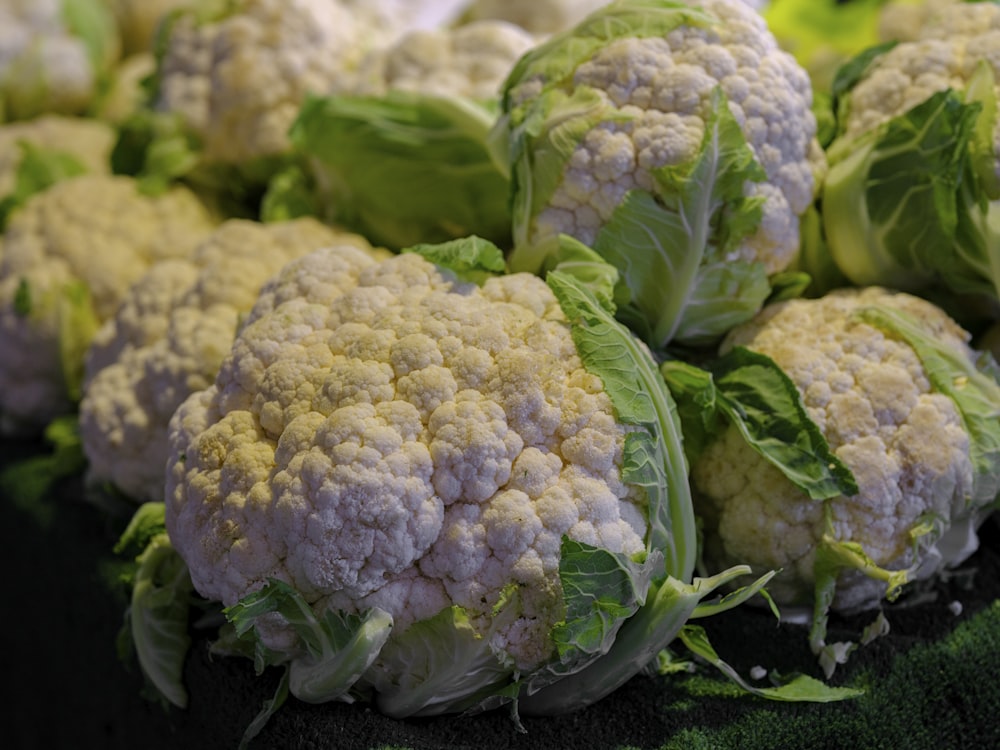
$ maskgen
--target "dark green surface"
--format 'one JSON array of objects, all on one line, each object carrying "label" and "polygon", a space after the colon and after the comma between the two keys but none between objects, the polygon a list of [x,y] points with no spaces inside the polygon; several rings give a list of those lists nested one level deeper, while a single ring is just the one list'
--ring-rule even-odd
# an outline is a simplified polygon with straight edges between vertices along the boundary
[{"label": "dark green surface", "polygon": [[[739,695],[710,669],[672,677],[636,677],[611,697],[585,711],[554,718],[523,718],[526,734],[518,734],[506,713],[417,721],[392,721],[361,705],[308,705],[292,700],[273,718],[251,748],[467,748],[474,749],[661,748],[1000,748],[1000,528],[993,519],[983,527],[981,550],[956,574],[934,586],[932,600],[915,603],[912,596],[886,611],[892,631],[855,652],[833,682],[868,687],[865,697],[838,704],[785,704]],[[22,486],[16,492],[0,478],[0,543],[8,585],[3,608],[2,697],[8,749],[235,748],[244,729],[277,683],[276,672],[255,678],[249,661],[208,658],[209,633],[198,634],[184,672],[192,703],[187,710],[167,710],[142,698],[142,677],[117,659],[115,641],[125,603],[124,592],[108,584],[121,562],[109,551],[125,521],[83,500],[80,479],[71,478],[46,489],[46,466],[36,457],[35,498]],[[778,625],[766,611],[745,608],[703,622],[719,654],[747,676],[753,666],[818,675],[802,626]],[[17,460],[39,456],[39,445],[0,442],[0,473]],[[849,637],[874,618],[870,613],[850,621],[832,619],[829,641]],[[949,607],[954,601],[963,604],[959,615]]]}]

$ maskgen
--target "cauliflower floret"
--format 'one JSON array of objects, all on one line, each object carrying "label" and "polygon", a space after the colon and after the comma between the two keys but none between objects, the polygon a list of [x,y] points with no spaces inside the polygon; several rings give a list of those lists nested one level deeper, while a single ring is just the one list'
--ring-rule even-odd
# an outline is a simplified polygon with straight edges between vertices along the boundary
[{"label": "cauliflower floret", "polygon": [[364,94],[382,94],[389,90],[401,90],[443,95],[455,95],[487,100],[497,98],[502,83],[518,58],[536,43],[536,37],[514,24],[495,20],[483,20],[455,27],[414,30],[386,48],[377,50],[365,59],[358,74],[358,92]]},{"label": "cauliflower floret", "polygon": [[[598,102],[565,115],[580,118],[581,137],[551,196],[534,200],[526,240],[535,244],[554,234],[567,233],[590,245],[629,189],[653,190],[651,170],[688,161],[699,152],[714,89],[721,88],[754,156],[767,174],[763,182],[747,184],[746,194],[762,201],[761,227],[733,249],[732,260],[761,261],[769,274],[788,268],[799,249],[799,216],[812,204],[817,178],[826,163],[816,138],[816,120],[811,110],[812,92],[809,77],[792,56],[780,49],[760,15],[740,0],[705,0],[689,4],[709,15],[709,22],[683,21],[665,35],[631,34],[596,46],[596,51],[580,60],[568,80],[549,82],[568,92],[590,90]],[[541,81],[531,76],[509,91],[512,106],[536,98]]]},{"label": "cauliflower floret", "polygon": [[359,237],[342,233],[311,218],[290,221],[265,224],[236,219],[226,221],[200,244],[189,259],[172,259],[155,264],[132,286],[115,315],[97,333],[85,360],[84,395],[79,408],[82,447],[88,460],[88,482],[110,482],[135,501],[162,501],[168,420],[177,407],[191,392],[206,388],[212,382],[244,316],[250,311],[263,284],[290,260],[327,244],[353,244],[367,250],[368,244]]},{"label": "cauliflower floret", "polygon": [[110,156],[116,135],[112,127],[106,123],[97,120],[52,114],[46,114],[30,120],[12,122],[0,126],[0,198],[8,196],[16,186],[18,168],[22,161],[23,153],[20,143],[26,143],[44,151],[58,151],[69,155],[90,173],[108,173],[110,169]]},{"label": "cauliflower floret", "polygon": [[[620,479],[626,426],[619,422],[600,381],[584,369],[555,296],[540,278],[526,274],[495,277],[481,287],[456,281],[414,253],[377,261],[361,250],[324,248],[290,263],[264,289],[212,386],[187,398],[171,420],[166,496],[168,531],[202,595],[231,605],[275,577],[287,581],[313,605],[358,613],[376,605],[392,615],[395,634],[455,603],[466,611],[473,626],[521,668],[528,669],[552,657],[550,631],[565,613],[558,574],[562,536],[631,555],[645,550],[645,497]],[[506,585],[516,585],[519,593],[501,623],[492,618]]]},{"label": "cauliflower floret", "polygon": [[193,193],[179,186],[156,198],[140,194],[134,179],[97,173],[67,179],[32,197],[10,217],[0,255],[0,432],[34,432],[71,407],[71,389],[82,368],[83,354],[96,326],[113,316],[132,283],[157,261],[190,255],[197,242],[214,228],[216,222]]},{"label": "cauliflower floret", "polygon": [[[798,299],[769,306],[751,322],[733,329],[721,349],[743,346],[771,357],[796,385],[806,409],[836,455],[853,472],[860,492],[820,502],[811,499],[743,440],[734,426],[726,429],[692,465],[692,482],[696,492],[696,508],[705,521],[705,559],[715,568],[742,561],[760,569],[782,569],[768,589],[779,604],[804,605],[812,602],[816,550],[826,532],[836,541],[858,543],[877,565],[888,570],[906,569],[918,562],[911,533],[930,517],[942,520],[945,526],[965,515],[973,484],[969,434],[954,401],[933,389],[919,357],[908,344],[866,323],[854,314],[865,306],[876,305],[908,313],[930,335],[960,357],[975,361],[966,333],[941,310],[920,298],[873,287],[835,291],[817,300]],[[850,610],[875,606],[886,591],[886,583],[853,570],[841,575],[833,608]],[[937,566],[929,565],[922,574],[930,574]]]}]

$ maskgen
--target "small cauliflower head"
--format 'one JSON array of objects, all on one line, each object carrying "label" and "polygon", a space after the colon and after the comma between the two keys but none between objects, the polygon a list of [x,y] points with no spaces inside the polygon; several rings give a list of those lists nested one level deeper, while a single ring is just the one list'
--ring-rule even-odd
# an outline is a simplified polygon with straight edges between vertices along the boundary
[{"label": "small cauliflower head", "polygon": [[[844,117],[844,138],[851,139],[862,135],[919,104],[935,93],[950,88],[964,92],[981,62],[992,68],[994,83],[1000,81],[1000,5],[990,2],[955,2],[933,3],[925,10],[927,16],[914,34],[916,38],[900,43],[876,58],[861,80],[852,88]],[[1000,123],[998,118],[994,134],[993,149],[997,175],[1000,180]]]},{"label": "small cauliflower head", "polygon": [[37,432],[53,418],[69,411],[77,398],[85,350],[99,325],[112,317],[132,284],[156,261],[189,255],[199,240],[210,232],[216,222],[196,196],[186,188],[176,187],[155,198],[140,193],[134,180],[123,176],[96,174],[67,178],[33,196],[10,217],[0,253],[0,433]]},{"label": "small cauliflower head", "polygon": [[102,75],[119,58],[120,48],[117,28],[112,15],[103,0],[6,0],[0,7],[0,121],[32,118],[43,113],[82,114],[98,94]]},{"label": "small cauliflower head", "polygon": [[70,157],[89,173],[110,173],[110,155],[116,136],[114,129],[107,123],[94,119],[54,114],[45,114],[32,119],[7,123],[0,126],[0,200],[10,195],[17,188],[18,172],[24,157],[24,145],[46,152],[57,151]]},{"label": "small cauliflower head", "polygon": [[458,26],[412,30],[389,46],[376,50],[363,61],[358,74],[358,94],[379,95],[391,90],[411,91],[442,96],[460,96],[483,100],[496,100],[503,82],[519,57],[536,43],[536,37],[518,26],[504,21],[491,19],[472,22]]},{"label": "small cauliflower head", "polygon": [[288,131],[307,95],[328,93],[349,88],[362,57],[377,44],[386,43],[397,32],[375,24],[369,15],[338,0],[240,0],[219,17],[203,20],[194,12],[183,14],[171,23],[157,73],[158,86],[154,106],[158,111],[178,114],[188,128],[201,140],[205,162],[234,163],[285,154],[290,150]]},{"label": "small cauliflower head", "polygon": [[86,356],[83,395],[79,408],[80,432],[83,450],[88,460],[87,481],[91,484],[110,483],[135,502],[162,501],[169,418],[189,394],[211,385],[242,321],[251,309],[263,284],[288,262],[321,246],[352,243],[374,254],[378,253],[362,237],[347,234],[309,217],[266,224],[237,218],[225,221],[199,244],[189,258],[172,258],[155,263],[130,288],[115,315],[98,330]]},{"label": "small cauliflower head", "polygon": [[[721,89],[754,157],[765,171],[764,180],[746,182],[746,195],[763,203],[759,227],[729,252],[732,259],[761,261],[769,274],[786,269],[796,257],[799,245],[799,217],[811,206],[824,161],[817,139],[810,78],[793,57],[779,47],[760,15],[740,0],[707,0],[684,3],[611,2],[568,33],[574,44],[556,42],[551,57],[541,47],[534,61],[512,76],[507,105],[531,124],[537,118],[554,131],[552,143],[557,150],[562,140],[573,144],[569,153],[553,155],[540,148],[536,165],[515,185],[532,203],[516,218],[518,242],[533,243],[562,232],[591,245],[630,190],[655,191],[654,169],[688,163],[701,151],[715,91]],[[539,107],[553,107],[549,121]],[[605,14],[619,22],[603,24]]]},{"label": "small cauliflower head", "polygon": [[[762,570],[781,569],[768,588],[778,604],[812,608],[817,552],[826,536],[835,542],[858,544],[876,566],[889,571],[913,569],[912,579],[929,576],[940,568],[943,556],[955,565],[972,550],[968,547],[969,522],[975,525],[973,497],[976,475],[965,417],[955,401],[935,387],[920,356],[908,341],[869,322],[861,313],[868,308],[885,308],[905,314],[952,357],[972,364],[978,355],[968,346],[968,334],[938,308],[923,299],[877,287],[841,289],[818,299],[796,299],[767,306],[752,322],[736,327],[723,342],[722,351],[739,345],[769,356],[794,382],[810,419],[816,424],[834,453],[853,474],[859,489],[856,495],[813,501],[741,438],[736,427],[727,427],[693,463],[691,473],[697,511],[704,521],[704,558],[713,569],[739,560]],[[875,607],[887,592],[887,581],[849,568],[839,576],[833,610],[851,611]]]},{"label": "small cauliflower head", "polygon": [[[459,282],[416,254],[406,253],[380,261],[353,246],[324,248],[291,263],[265,287],[212,386],[189,397],[171,419],[165,518],[172,543],[188,564],[195,587],[203,595],[231,606],[275,577],[293,586],[317,611],[363,612],[377,607],[393,617],[392,638],[456,605],[503,662],[526,671],[552,657],[551,629],[566,614],[558,573],[562,536],[627,555],[642,553],[647,525],[643,503],[620,476],[626,427],[618,421],[601,380],[584,369],[558,302],[542,280],[528,273],[495,277],[478,286]],[[493,621],[494,609],[512,585],[518,590],[501,621]],[[268,637],[280,644],[280,627]]]}]

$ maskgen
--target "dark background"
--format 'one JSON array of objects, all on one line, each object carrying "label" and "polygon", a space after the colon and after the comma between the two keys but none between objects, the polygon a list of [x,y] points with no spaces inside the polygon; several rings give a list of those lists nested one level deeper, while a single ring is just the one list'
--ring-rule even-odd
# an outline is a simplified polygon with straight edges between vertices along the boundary
[{"label": "dark background", "polygon": [[[690,674],[635,678],[610,697],[582,712],[551,718],[523,717],[526,734],[518,733],[506,710],[470,716],[395,722],[360,704],[307,705],[290,698],[254,741],[250,748],[316,749],[437,748],[625,749],[720,748],[1000,748],[1000,525],[992,518],[983,526],[981,549],[965,565],[926,591],[914,592],[885,609],[891,632],[854,652],[831,682],[866,688],[864,697],[832,704],[781,703],[743,695],[708,665]],[[172,748],[187,750],[236,748],[243,731],[278,683],[276,671],[255,677],[250,661],[208,656],[209,633],[197,633],[184,671],[191,704],[187,710],[167,709],[143,697],[143,680],[135,665],[119,660],[115,644],[126,601],[125,590],[114,583],[123,563],[110,551],[125,520],[86,500],[78,476],[52,483],[42,445],[0,440],[0,545],[4,582],[0,615],[0,701],[8,750]],[[702,621],[720,655],[747,677],[755,664],[787,674],[798,671],[820,676],[803,627],[778,624],[767,611],[747,607]],[[875,615],[868,613],[853,619],[833,618],[828,640],[853,638]],[[8,470],[15,462],[23,470],[13,487]],[[25,482],[24,467],[34,472],[36,482]]]}]

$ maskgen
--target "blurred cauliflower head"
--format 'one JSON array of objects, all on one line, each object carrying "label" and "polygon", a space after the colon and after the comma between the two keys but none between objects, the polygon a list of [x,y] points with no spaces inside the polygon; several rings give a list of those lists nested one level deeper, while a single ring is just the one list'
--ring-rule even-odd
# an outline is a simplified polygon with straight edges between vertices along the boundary
[{"label": "blurred cauliflower head", "polygon": [[115,18],[102,0],[6,0],[0,7],[0,121],[30,118],[44,113],[82,114],[99,94],[102,77],[119,56],[121,49]]},{"label": "blurred cauliflower head", "polygon": [[513,24],[498,20],[481,20],[453,27],[417,29],[407,33],[391,45],[377,50],[365,59],[358,72],[358,89],[361,94],[382,94],[390,90],[413,91],[444,96],[456,95],[485,100],[494,100],[499,94],[501,85],[519,57],[536,43],[536,36]]},{"label": "blurred cauliflower head", "polygon": [[1000,5],[990,2],[950,2],[929,4],[914,38],[903,41],[876,58],[851,90],[843,111],[843,133],[839,136],[846,149],[852,140],[860,137],[927,100],[932,94],[950,89],[964,93],[976,79],[988,72],[982,83],[991,83],[992,93],[969,91],[969,99],[992,98],[993,112],[983,116],[993,116],[992,168],[994,184],[1000,185],[1000,119],[995,112],[996,102],[1000,95]]},{"label": "blurred cauliflower head", "polygon": [[250,311],[263,284],[289,261],[327,244],[354,244],[375,253],[360,237],[349,235],[308,217],[289,221],[265,223],[234,219],[224,222],[201,242],[189,258],[175,258],[156,263],[130,288],[114,316],[99,329],[86,355],[84,395],[79,408],[81,440],[88,462],[88,482],[110,482],[136,502],[162,500],[169,420],[178,405],[191,393],[211,385],[245,315]]},{"label": "blurred cauliflower head", "polygon": [[166,32],[166,46],[157,71],[156,109],[177,114],[202,142],[204,161],[232,163],[286,153],[291,148],[286,134],[307,94],[322,94],[349,88],[362,57],[377,44],[388,42],[397,32],[390,27],[380,26],[361,8],[351,8],[339,0],[242,0],[220,15],[203,18],[195,10],[175,17]]},{"label": "blurred cauliflower head", "polygon": [[[810,418],[818,426],[834,454],[852,471],[859,489],[858,494],[813,501],[741,438],[735,426],[725,429],[691,466],[698,509],[705,521],[705,559],[714,567],[741,560],[761,569],[782,569],[768,588],[780,604],[812,605],[818,554],[832,543],[857,544],[876,566],[886,571],[910,570],[908,578],[928,577],[944,563],[957,564],[975,548],[975,528],[996,495],[995,456],[986,461],[976,450],[977,418],[997,422],[981,402],[972,418],[961,400],[962,377],[941,376],[942,362],[955,362],[974,374],[978,355],[967,344],[968,335],[938,308],[919,298],[874,287],[835,291],[819,299],[786,301],[767,307],[754,320],[731,331],[722,350],[740,345],[769,356],[795,383]],[[887,577],[845,568],[837,583],[833,609],[850,611],[876,606],[887,591]],[[885,323],[898,318],[911,323],[897,327]],[[988,393],[999,393],[991,379]]]},{"label": "blurred cauliflower head", "polygon": [[[395,634],[456,604],[465,610],[476,632],[489,636],[492,648],[523,669],[534,667],[553,655],[549,631],[565,614],[558,574],[562,536],[627,555],[642,553],[647,529],[643,501],[620,477],[626,427],[618,421],[600,379],[584,369],[557,301],[543,281],[527,274],[496,277],[479,286],[457,282],[415,253],[378,262],[354,247],[322,249],[291,263],[265,288],[212,386],[188,398],[171,420],[166,522],[172,541],[188,565],[198,592],[231,606],[273,577],[289,582],[318,611],[362,612],[375,607],[392,614]],[[517,589],[515,614],[493,623],[493,611],[512,584]]]},{"label": "blurred cauliflower head", "polygon": [[85,351],[98,326],[113,315],[130,287],[153,263],[169,258],[187,256],[216,223],[196,196],[181,186],[155,198],[143,195],[130,177],[96,174],[68,178],[37,194],[12,214],[5,232],[0,257],[0,397],[2,428],[5,432],[37,431],[54,417],[67,411],[79,389]]}]

